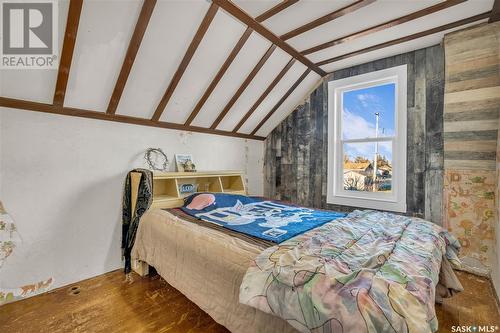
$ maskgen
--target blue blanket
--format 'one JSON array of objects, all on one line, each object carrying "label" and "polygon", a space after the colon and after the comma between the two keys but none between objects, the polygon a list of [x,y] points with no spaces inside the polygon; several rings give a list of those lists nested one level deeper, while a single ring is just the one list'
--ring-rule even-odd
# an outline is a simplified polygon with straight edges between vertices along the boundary
[{"label": "blue blanket", "polygon": [[185,213],[198,219],[217,224],[229,229],[259,238],[277,243],[279,243],[314,228],[341,217],[346,214],[329,211],[318,210],[288,205],[281,203],[239,195],[216,193],[214,195],[216,199],[212,205],[200,210],[194,210],[186,208],[197,194],[192,195],[186,199],[184,207],[181,208]]}]

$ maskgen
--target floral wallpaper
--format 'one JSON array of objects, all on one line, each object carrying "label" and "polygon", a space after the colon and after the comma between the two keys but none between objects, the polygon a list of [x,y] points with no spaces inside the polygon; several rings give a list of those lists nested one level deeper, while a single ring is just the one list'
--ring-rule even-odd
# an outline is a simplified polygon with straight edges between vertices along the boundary
[{"label": "floral wallpaper", "polygon": [[444,182],[444,225],[452,234],[458,238],[462,246],[461,256],[464,260],[466,268],[471,263],[477,263],[480,267],[468,267],[475,271],[488,270],[491,265],[495,243],[495,227],[496,219],[495,194],[497,190],[496,172],[487,170],[446,170]]}]

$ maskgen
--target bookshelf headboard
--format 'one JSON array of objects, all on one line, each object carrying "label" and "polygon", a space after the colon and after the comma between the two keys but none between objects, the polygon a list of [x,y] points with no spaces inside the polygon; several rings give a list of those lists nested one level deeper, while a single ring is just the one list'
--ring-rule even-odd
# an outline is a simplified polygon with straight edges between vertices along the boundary
[{"label": "bookshelf headboard", "polygon": [[[229,193],[238,194],[247,194],[245,179],[243,171],[212,171],[208,172],[153,172],[153,200],[151,208],[174,208],[183,206],[185,197],[193,193],[200,192]],[[131,205],[132,211],[135,211],[138,190],[142,175],[140,172],[131,172]]]}]

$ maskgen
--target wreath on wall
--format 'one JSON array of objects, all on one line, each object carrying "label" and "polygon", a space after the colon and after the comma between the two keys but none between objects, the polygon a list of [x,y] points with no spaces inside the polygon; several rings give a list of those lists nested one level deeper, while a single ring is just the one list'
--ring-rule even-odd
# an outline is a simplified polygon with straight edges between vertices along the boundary
[{"label": "wreath on wall", "polygon": [[148,148],[145,153],[144,157],[148,165],[150,170],[159,171],[168,171],[169,163],[167,156],[163,151],[161,148]]}]

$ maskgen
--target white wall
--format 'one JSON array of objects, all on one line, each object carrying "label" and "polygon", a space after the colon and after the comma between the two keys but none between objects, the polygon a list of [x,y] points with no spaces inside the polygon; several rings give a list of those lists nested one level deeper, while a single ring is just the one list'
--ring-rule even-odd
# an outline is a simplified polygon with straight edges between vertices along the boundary
[{"label": "white wall", "polygon": [[121,267],[121,202],[123,182],[127,171],[136,167],[145,167],[143,156],[144,150],[149,147],[163,148],[171,161],[174,153],[192,153],[198,170],[246,170],[250,194],[263,195],[263,142],[212,135],[185,132],[87,119],[0,108],[0,199],[17,224],[22,241],[0,270],[0,288],[15,288],[54,277],[53,287],[61,286],[107,272]]}]

